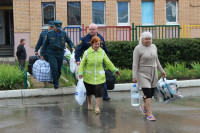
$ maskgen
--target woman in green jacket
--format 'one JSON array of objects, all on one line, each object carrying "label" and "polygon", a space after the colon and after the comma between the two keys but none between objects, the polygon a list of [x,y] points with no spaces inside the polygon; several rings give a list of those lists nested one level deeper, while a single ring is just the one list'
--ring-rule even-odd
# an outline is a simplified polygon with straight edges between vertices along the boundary
[{"label": "woman in green jacket", "polygon": [[84,84],[86,88],[87,93],[88,105],[88,110],[93,110],[92,105],[91,98],[92,100],[92,95],[95,95],[95,102],[96,100],[95,110],[96,114],[99,114],[100,112],[99,108],[101,100],[104,94],[104,84],[106,80],[105,77],[105,72],[103,67],[103,63],[105,64],[108,69],[114,73],[116,72],[118,76],[120,73],[118,69],[116,68],[115,67],[112,62],[111,62],[102,48],[100,48],[101,43],[101,39],[97,36],[94,36],[91,40],[90,45],[91,43],[91,47],[87,50],[84,53],[82,60],[80,64],[79,71],[79,77],[80,79],[83,77]]}]

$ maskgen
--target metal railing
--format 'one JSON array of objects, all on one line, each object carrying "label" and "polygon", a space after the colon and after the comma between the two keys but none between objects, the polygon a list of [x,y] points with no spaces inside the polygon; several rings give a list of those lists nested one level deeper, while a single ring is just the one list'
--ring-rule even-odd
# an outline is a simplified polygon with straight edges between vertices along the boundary
[{"label": "metal railing", "polygon": [[141,26],[135,26],[134,28],[134,23],[132,23],[132,40],[135,41],[133,40],[138,40],[142,32],[148,31],[152,33],[153,40],[154,39],[158,39],[175,38],[180,38],[180,29],[181,29],[180,25],[153,25],[149,26],[151,25]]},{"label": "metal railing", "polygon": [[200,25],[182,25],[181,34],[181,38],[200,38]]},{"label": "metal railing", "polygon": [[24,89],[27,89],[28,85],[27,80],[27,70],[26,72],[25,68],[23,68],[20,64],[20,69],[23,73],[23,77]]},{"label": "metal railing", "polygon": [[81,27],[64,27],[63,30],[65,30],[71,39],[71,41],[75,44],[73,45],[77,45],[79,42],[81,38],[81,31],[82,31]]},{"label": "metal railing", "polygon": [[[96,27],[98,28],[98,33],[102,35],[103,36],[105,41],[131,41],[131,30],[132,30],[131,26],[100,26]],[[89,26],[84,27],[84,24],[82,24],[82,36],[86,35],[87,33],[88,35],[89,30]]]},{"label": "metal railing", "polygon": [[28,85],[27,80],[27,73],[25,69],[23,67],[23,71],[22,69],[23,73],[23,77],[24,83],[24,89],[27,89]]}]

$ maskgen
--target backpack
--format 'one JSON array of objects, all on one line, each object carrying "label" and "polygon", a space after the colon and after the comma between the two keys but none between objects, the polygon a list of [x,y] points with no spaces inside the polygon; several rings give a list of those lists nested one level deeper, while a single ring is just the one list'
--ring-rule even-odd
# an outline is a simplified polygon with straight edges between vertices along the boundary
[{"label": "backpack", "polygon": [[36,56],[30,56],[29,59],[28,67],[28,71],[32,76],[32,71],[33,65],[36,61],[40,59],[40,56],[38,55],[34,55]]}]

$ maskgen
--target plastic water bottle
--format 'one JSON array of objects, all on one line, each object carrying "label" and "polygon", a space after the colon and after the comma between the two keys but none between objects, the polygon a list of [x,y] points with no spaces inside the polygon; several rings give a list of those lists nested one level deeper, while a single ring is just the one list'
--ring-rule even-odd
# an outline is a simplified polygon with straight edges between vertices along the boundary
[{"label": "plastic water bottle", "polygon": [[138,89],[136,84],[133,84],[133,86],[131,90],[131,105],[134,106],[139,106],[140,104],[140,100],[139,87]]}]

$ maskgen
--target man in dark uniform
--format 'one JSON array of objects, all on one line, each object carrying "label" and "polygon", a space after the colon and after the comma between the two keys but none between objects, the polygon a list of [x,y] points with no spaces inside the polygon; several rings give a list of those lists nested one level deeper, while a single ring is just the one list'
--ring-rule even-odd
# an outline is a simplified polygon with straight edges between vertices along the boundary
[{"label": "man in dark uniform", "polygon": [[[93,36],[98,36],[102,41],[102,48],[106,53],[108,56],[108,51],[105,44],[104,38],[98,33],[97,32],[97,28],[96,24],[92,23],[93,24],[90,24],[89,28],[89,32],[85,37],[81,38],[81,39],[78,46],[77,47],[75,53],[75,57],[77,65],[80,65],[80,58],[84,52],[86,50],[91,46],[90,42]],[[104,83],[104,95],[103,100],[109,101],[111,99],[108,96],[107,87],[106,83]]]},{"label": "man in dark uniform", "polygon": [[44,59],[44,52],[46,51],[48,58],[48,62],[49,62],[52,73],[53,79],[54,88],[57,89],[59,86],[59,80],[61,73],[61,69],[63,61],[64,51],[65,46],[65,42],[67,42],[70,48],[74,51],[74,45],[69,37],[65,31],[61,30],[62,28],[62,23],[60,20],[56,20],[54,24],[55,24],[54,30],[49,31],[47,34],[47,36],[40,52],[41,58],[42,59]]},{"label": "man in dark uniform", "polygon": [[[48,28],[48,30],[46,30],[42,31],[40,35],[39,39],[35,48],[35,55],[38,55],[38,51],[42,45],[42,43],[43,45],[47,35],[47,32],[54,29],[54,21],[49,21]],[[47,56],[44,52],[44,56],[45,60],[47,60]]]}]

